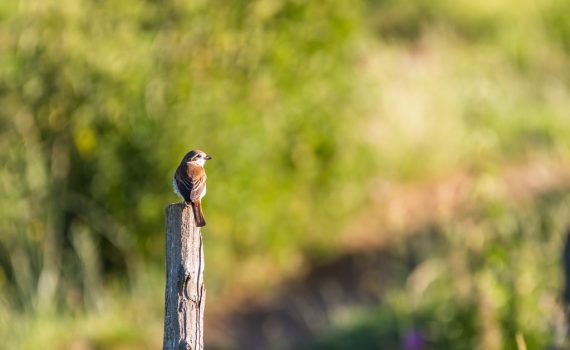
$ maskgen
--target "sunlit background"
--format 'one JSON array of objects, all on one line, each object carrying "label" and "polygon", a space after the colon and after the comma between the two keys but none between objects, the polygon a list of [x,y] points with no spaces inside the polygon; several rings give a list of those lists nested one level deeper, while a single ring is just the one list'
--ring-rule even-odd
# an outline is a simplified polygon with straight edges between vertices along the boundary
[{"label": "sunlit background", "polygon": [[164,208],[179,199],[171,191],[172,173],[185,152],[201,147],[215,159],[208,163],[208,194],[204,201],[207,304],[205,334],[206,349],[405,349],[566,349],[566,324],[563,310],[561,257],[570,214],[570,2],[563,0],[472,1],[468,0],[263,0],[249,1],[187,0],[1,0],[0,4],[0,349],[114,350],[159,349],[162,345],[164,294]]}]

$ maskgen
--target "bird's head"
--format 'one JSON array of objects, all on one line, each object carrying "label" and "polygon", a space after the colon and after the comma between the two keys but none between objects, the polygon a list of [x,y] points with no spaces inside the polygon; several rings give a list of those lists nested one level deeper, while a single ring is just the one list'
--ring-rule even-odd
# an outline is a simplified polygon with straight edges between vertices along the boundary
[{"label": "bird's head", "polygon": [[200,150],[193,150],[189,152],[188,152],[184,158],[184,162],[193,162],[198,164],[202,166],[204,166],[206,161],[212,159],[212,157]]}]

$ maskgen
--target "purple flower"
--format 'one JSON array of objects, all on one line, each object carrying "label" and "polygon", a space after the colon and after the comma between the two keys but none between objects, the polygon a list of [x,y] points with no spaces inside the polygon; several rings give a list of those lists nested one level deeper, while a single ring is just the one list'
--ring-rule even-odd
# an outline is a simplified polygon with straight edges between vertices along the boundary
[{"label": "purple flower", "polygon": [[403,345],[404,349],[409,350],[420,350],[424,348],[425,346],[425,340],[422,333],[418,330],[413,329],[409,329],[405,334],[403,338]]}]

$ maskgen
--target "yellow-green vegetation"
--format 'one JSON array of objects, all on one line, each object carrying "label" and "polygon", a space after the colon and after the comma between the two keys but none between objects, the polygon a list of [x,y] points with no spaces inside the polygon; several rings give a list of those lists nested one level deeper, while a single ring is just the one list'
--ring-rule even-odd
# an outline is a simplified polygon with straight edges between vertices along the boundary
[{"label": "yellow-green vegetation", "polygon": [[404,257],[398,266],[402,273],[394,277],[395,281],[374,281],[389,286],[375,306],[363,308],[356,307],[332,314],[334,330],[313,348],[318,349],[481,349],[521,349],[515,340],[518,336],[529,349],[563,348],[565,335],[564,316],[561,300],[561,256],[568,224],[569,198],[567,194],[551,193],[538,197],[534,203],[522,205],[485,201],[478,212],[468,216],[440,222],[417,232],[417,236],[408,241],[401,256],[412,256],[416,263],[410,263]]},{"label": "yellow-green vegetation", "polygon": [[[54,348],[141,349],[160,347],[162,307],[164,206],[177,200],[170,188],[173,169],[187,150],[201,147],[215,158],[208,165],[209,188],[205,201],[208,304],[226,305],[233,296],[271,294],[282,281],[304,271],[308,260],[331,259],[343,251],[334,239],[367,202],[372,182],[379,178],[410,182],[442,177],[458,169],[493,174],[496,169],[531,158],[570,159],[570,6],[563,0],[534,1],[390,0],[301,2],[296,0],[220,1],[166,1],[22,0],[0,2],[0,261],[0,336],[8,349]],[[498,340],[496,348],[513,348],[512,334],[528,334],[529,348],[550,342],[548,307],[537,309],[542,296],[555,297],[559,273],[553,259],[558,256],[567,200],[562,195],[547,206],[539,200],[527,208],[482,203],[474,223],[461,220],[443,223],[441,246],[424,256],[437,284],[413,308],[401,301],[411,296],[405,287],[394,289],[377,311],[349,312],[351,322],[339,322],[332,343],[357,337],[359,330],[398,319],[441,317],[441,326],[454,325],[462,329],[452,334],[431,333],[434,348],[459,348],[455,342],[466,338],[465,349]],[[452,254],[464,265],[464,275],[445,274],[440,268]],[[453,302],[449,301],[458,283],[476,291]],[[503,281],[533,285],[523,290],[501,285]],[[482,314],[494,316],[490,331],[483,327]],[[436,316],[440,304],[448,305],[443,315]],[[484,245],[464,237],[484,237]]]}]

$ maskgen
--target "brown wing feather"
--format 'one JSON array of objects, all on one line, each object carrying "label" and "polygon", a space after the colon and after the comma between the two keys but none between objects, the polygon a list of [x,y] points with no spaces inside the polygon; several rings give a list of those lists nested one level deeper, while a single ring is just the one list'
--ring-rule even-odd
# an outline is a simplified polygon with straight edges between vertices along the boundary
[{"label": "brown wing feather", "polygon": [[206,186],[206,174],[203,167],[195,165],[189,164],[188,168],[188,173],[192,183],[190,193],[190,198],[192,202],[196,202],[200,200],[202,194],[205,190]]},{"label": "brown wing feather", "polygon": [[203,167],[189,163],[182,163],[177,169],[175,173],[175,179],[180,193],[184,198],[186,202],[198,202],[202,194],[206,188],[206,174]]},{"label": "brown wing feather", "polygon": [[178,190],[183,197],[186,202],[190,202],[190,195],[192,188],[192,181],[188,174],[186,164],[180,164],[175,173],[175,179],[178,189]]},{"label": "brown wing feather", "polygon": [[182,185],[186,190],[190,191],[192,188],[192,181],[186,176],[188,176],[182,167],[179,167],[176,172],[175,175],[176,180],[178,185]]}]

